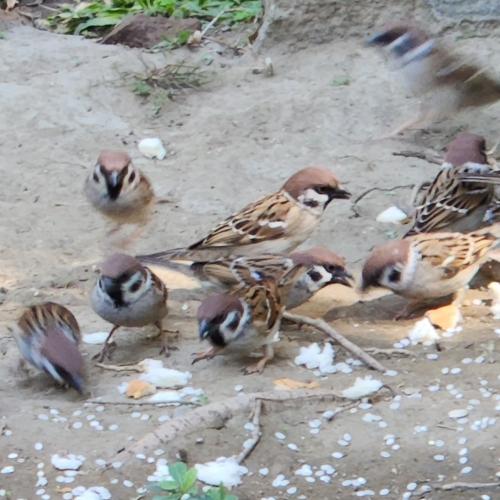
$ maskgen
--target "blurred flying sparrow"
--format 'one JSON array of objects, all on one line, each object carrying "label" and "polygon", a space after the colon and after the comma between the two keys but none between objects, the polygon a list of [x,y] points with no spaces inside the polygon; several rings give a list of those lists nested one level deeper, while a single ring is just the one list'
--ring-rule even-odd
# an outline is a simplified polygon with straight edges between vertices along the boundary
[{"label": "blurred flying sparrow", "polygon": [[467,234],[442,232],[417,234],[401,240],[392,241],[375,248],[365,262],[362,272],[362,290],[376,286],[390,289],[395,293],[411,300],[406,310],[398,317],[405,317],[418,305],[430,299],[442,298],[454,294],[465,287],[475,275],[483,263],[491,257],[500,236],[500,222],[491,226]]},{"label": "blurred flying sparrow", "polygon": [[113,325],[102,350],[96,357],[100,362],[106,357],[110,358],[111,339],[115,331],[121,326],[130,327],[143,327],[152,323],[159,329],[159,333],[162,337],[162,346],[160,353],[169,354],[168,337],[168,331],[163,328],[162,322],[167,313],[167,289],[161,280],[147,268],[143,266],[133,257],[123,254],[112,254],[102,265],[99,279],[91,294],[91,304],[94,311],[101,317]]},{"label": "blurred flying sparrow", "polygon": [[432,37],[424,31],[410,25],[398,24],[378,32],[367,41],[371,45],[383,46],[399,66],[412,93],[418,96],[423,96],[421,111],[417,118],[406,123],[390,134],[395,135],[408,128],[415,128],[428,125],[432,122],[448,116],[465,108],[492,104],[500,99],[500,83],[482,68],[451,53],[442,41]]},{"label": "blurred flying sparrow", "polygon": [[267,362],[274,358],[273,343],[279,340],[279,330],[287,295],[297,279],[304,271],[303,266],[295,266],[278,281],[271,279],[265,279],[243,287],[231,294],[218,294],[210,296],[203,301],[199,307],[197,315],[200,339],[209,341],[212,347],[205,352],[196,354],[193,360],[193,364],[203,359],[210,359],[223,352],[248,353],[259,347],[263,347],[263,357],[255,364],[248,367],[243,371],[247,374],[262,372]]},{"label": "blurred flying sparrow", "polygon": [[123,224],[134,224],[138,226],[136,237],[148,221],[154,204],[155,196],[150,182],[139,169],[134,166],[129,155],[125,152],[104,150],[100,153],[95,166],[86,180],[84,190],[86,196],[95,209],[116,224],[109,234],[115,233]]},{"label": "blurred flying sparrow", "polygon": [[230,255],[258,255],[262,253],[286,253],[294,249],[308,238],[318,224],[325,209],[333,199],[348,199],[351,195],[341,188],[338,180],[329,170],[319,167],[308,167],[291,176],[280,190],[247,206],[218,225],[204,238],[184,249],[176,249],[138,257],[152,263],[160,264],[164,261],[174,258],[183,258],[187,260],[199,260],[216,259]]},{"label": "blurred flying sparrow", "polygon": [[48,374],[60,384],[66,384],[74,388],[80,393],[84,393],[84,362],[78,347],[81,336],[79,326],[74,316],[67,308],[55,303],[49,302],[43,304],[30,307],[23,313],[18,322],[18,330],[14,335],[18,346],[24,358],[33,365]]},{"label": "blurred flying sparrow", "polygon": [[495,189],[494,184],[500,183],[500,172],[495,173],[489,164],[485,151],[485,138],[469,133],[460,133],[449,145],[442,167],[427,189],[420,195],[411,218],[411,227],[405,236],[422,233],[445,230],[449,231],[468,232],[476,230],[483,224],[487,210],[491,208],[494,199]]}]

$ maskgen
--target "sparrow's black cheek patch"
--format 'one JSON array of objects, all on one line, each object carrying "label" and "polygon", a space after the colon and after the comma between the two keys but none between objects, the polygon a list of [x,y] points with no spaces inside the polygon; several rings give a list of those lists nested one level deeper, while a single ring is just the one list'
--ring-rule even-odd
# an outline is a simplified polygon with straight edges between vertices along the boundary
[{"label": "sparrow's black cheek patch", "polygon": [[209,338],[210,343],[218,347],[225,347],[226,343],[219,329],[218,328],[210,331]]}]

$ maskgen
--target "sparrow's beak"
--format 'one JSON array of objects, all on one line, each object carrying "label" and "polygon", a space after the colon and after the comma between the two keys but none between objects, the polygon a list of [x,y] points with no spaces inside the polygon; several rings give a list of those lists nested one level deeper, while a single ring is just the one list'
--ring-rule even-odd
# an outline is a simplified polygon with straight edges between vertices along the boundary
[{"label": "sparrow's beak", "polygon": [[330,194],[330,198],[333,199],[348,199],[351,197],[351,193],[345,190],[339,188],[333,189]]},{"label": "sparrow's beak", "polygon": [[353,284],[353,276],[344,269],[339,269],[332,272],[331,275],[330,283],[333,284],[340,284],[352,288]]},{"label": "sparrow's beak", "polygon": [[205,339],[210,335],[211,327],[210,323],[206,320],[201,320],[199,324],[199,335],[201,340]]},{"label": "sparrow's beak", "polygon": [[100,281],[100,286],[109,297],[112,298],[115,303],[118,304],[122,302],[122,295],[121,284],[114,279],[106,276],[101,276]]},{"label": "sparrow's beak", "polygon": [[106,178],[107,189],[109,197],[113,200],[117,199],[120,193],[122,186],[122,181],[118,172],[112,171]]}]

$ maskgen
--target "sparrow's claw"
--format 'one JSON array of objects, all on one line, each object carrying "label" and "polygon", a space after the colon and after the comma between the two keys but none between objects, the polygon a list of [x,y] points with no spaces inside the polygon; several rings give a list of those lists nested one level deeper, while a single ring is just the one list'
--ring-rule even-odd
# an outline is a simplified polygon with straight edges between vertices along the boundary
[{"label": "sparrow's claw", "polygon": [[264,370],[265,367],[267,363],[270,359],[269,357],[263,357],[256,363],[250,365],[243,369],[243,373],[246,375],[254,374],[256,373],[261,374]]},{"label": "sparrow's claw", "polygon": [[102,350],[92,357],[93,360],[96,360],[101,363],[106,359],[111,360],[112,354],[116,348],[116,344],[115,342],[111,342],[105,344]]},{"label": "sparrow's claw", "polygon": [[212,347],[206,351],[192,354],[193,358],[191,364],[195,364],[199,361],[206,359],[211,359],[216,356],[216,355],[218,351],[214,348]]},{"label": "sparrow's claw", "polygon": [[175,346],[163,345],[162,346],[159,351],[159,355],[161,356],[162,355],[166,357],[168,357],[171,355],[171,351],[175,351],[180,349],[179,348]]}]

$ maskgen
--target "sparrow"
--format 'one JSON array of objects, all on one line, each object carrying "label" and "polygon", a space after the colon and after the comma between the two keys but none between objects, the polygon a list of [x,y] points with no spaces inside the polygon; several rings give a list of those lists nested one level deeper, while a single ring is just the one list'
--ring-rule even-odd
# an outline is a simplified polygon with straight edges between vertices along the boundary
[{"label": "sparrow", "polygon": [[304,272],[303,266],[298,265],[287,272],[279,281],[267,278],[261,281],[257,281],[242,287],[232,293],[210,295],[200,305],[197,312],[200,340],[208,340],[212,346],[206,351],[196,354],[192,362],[193,364],[203,359],[210,359],[223,352],[248,352],[260,347],[263,347],[263,357],[255,364],[249,366],[244,369],[245,374],[262,373],[266,365],[274,356],[273,343],[279,339],[279,329],[285,306],[286,297],[298,276]]},{"label": "sparrow", "polygon": [[84,362],[79,349],[79,345],[81,338],[80,328],[73,314],[63,306],[52,302],[48,302],[43,304],[30,307],[24,312],[18,321],[18,329],[14,335],[17,344],[24,358],[35,367],[45,372],[62,385],[68,384],[82,394],[85,388],[84,377]]},{"label": "sparrow", "polygon": [[113,324],[112,328],[105,342],[103,349],[94,357],[101,361],[106,357],[110,358],[111,339],[116,330],[120,327],[143,327],[152,323],[157,327],[162,338],[161,354],[169,354],[167,331],[163,327],[162,322],[167,313],[167,289],[163,282],[152,272],[131,256],[117,253],[112,255],[102,264],[99,278],[91,293],[91,304],[93,309],[100,317]]},{"label": "sparrow", "polygon": [[294,249],[306,240],[318,224],[325,209],[333,199],[348,199],[351,194],[341,188],[339,181],[328,169],[320,167],[308,167],[296,173],[288,179],[279,191],[264,197],[235,213],[218,225],[205,237],[186,248],[169,250],[149,255],[138,256],[139,261],[147,259],[148,263],[160,264],[166,260],[182,258],[188,260],[206,260],[208,255],[212,258],[226,257],[230,255],[258,255],[264,253],[286,253]]},{"label": "sparrow", "polygon": [[492,170],[485,152],[486,146],[484,137],[470,133],[460,133],[449,145],[441,168],[436,176],[429,186],[422,194],[410,219],[411,227],[405,236],[417,234],[444,230],[448,231],[467,232],[477,229],[483,224],[486,214],[494,202],[495,188],[494,183],[500,183],[500,175]]},{"label": "sparrow", "polygon": [[280,254],[262,254],[254,257],[246,256],[222,258],[218,260],[202,262],[195,262],[189,265],[179,264],[172,262],[170,267],[193,276],[211,289],[215,288],[219,291],[230,291],[235,288],[239,288],[252,281],[261,281],[267,278],[278,280],[282,277],[296,265],[304,265],[304,272],[297,279],[287,296],[286,307],[290,309],[298,306],[310,299],[318,291],[329,284],[339,284],[352,287],[352,275],[346,270],[345,259],[323,247],[314,247],[302,252],[294,252],[287,256]]},{"label": "sparrow", "polygon": [[367,44],[385,47],[387,51],[399,66],[412,93],[425,98],[420,114],[417,118],[406,123],[394,131],[392,135],[396,135],[406,129],[429,123],[438,119],[444,118],[467,107],[476,107],[491,104],[500,100],[500,83],[482,68],[453,53],[439,40],[431,36],[423,30],[408,24],[396,24],[378,32],[368,39]]},{"label": "sparrow", "polygon": [[138,233],[148,221],[151,214],[155,199],[154,192],[150,182],[139,169],[134,166],[130,157],[126,152],[120,151],[102,150],[94,167],[85,182],[84,191],[87,198],[94,208],[115,224],[110,234],[115,232],[124,224],[133,224],[138,225]]},{"label": "sparrow", "polygon": [[381,287],[391,290],[395,293],[409,299],[410,303],[406,309],[399,317],[407,316],[411,309],[427,300],[441,298],[454,294],[466,287],[482,265],[490,258],[500,238],[500,222],[491,226],[466,234],[454,232],[443,232],[418,234],[399,240],[389,242],[375,248],[366,261],[362,270],[362,290],[366,291],[369,287]]}]

